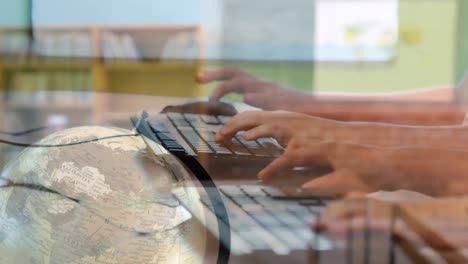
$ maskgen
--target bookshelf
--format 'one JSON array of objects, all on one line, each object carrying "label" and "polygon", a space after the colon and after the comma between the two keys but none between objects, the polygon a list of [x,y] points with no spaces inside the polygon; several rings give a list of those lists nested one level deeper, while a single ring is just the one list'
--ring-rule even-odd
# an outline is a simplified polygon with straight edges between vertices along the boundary
[{"label": "bookshelf", "polygon": [[28,103],[26,99],[29,95],[35,103],[42,100],[45,108],[55,105],[57,109],[78,108],[84,109],[97,104],[102,108],[102,104],[107,104],[106,108],[113,107],[110,102],[102,102],[91,96],[66,100],[47,98],[41,98],[41,91],[66,91],[87,91],[92,95],[95,91],[104,92],[186,97],[196,97],[204,94],[203,87],[196,84],[194,76],[202,69],[203,37],[202,29],[195,25],[178,25],[176,26],[100,26],[78,27],[38,27],[34,29],[34,44],[29,41],[27,30],[22,28],[0,28],[0,89],[6,91],[15,91],[15,94],[24,94],[23,98],[9,98],[6,103],[19,107],[27,107]]}]

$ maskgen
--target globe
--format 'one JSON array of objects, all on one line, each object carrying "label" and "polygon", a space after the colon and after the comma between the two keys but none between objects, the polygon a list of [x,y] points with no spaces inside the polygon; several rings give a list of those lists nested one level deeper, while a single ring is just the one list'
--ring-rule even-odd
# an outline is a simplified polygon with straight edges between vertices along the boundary
[{"label": "globe", "polygon": [[[50,135],[23,151],[3,169],[0,184],[5,187],[0,188],[0,263],[172,263],[202,263],[206,246],[206,231],[200,221],[193,221],[193,217],[186,207],[190,206],[194,210],[202,210],[198,194],[191,186],[192,175],[175,157],[166,152],[164,158],[154,157],[140,135],[132,135],[131,131],[111,127],[87,126],[63,130]],[[159,148],[156,143],[147,140],[150,147]]]}]

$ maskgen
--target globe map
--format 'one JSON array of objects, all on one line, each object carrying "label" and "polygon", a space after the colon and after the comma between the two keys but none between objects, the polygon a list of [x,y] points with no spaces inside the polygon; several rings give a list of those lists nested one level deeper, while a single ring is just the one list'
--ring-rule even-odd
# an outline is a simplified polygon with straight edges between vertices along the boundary
[{"label": "globe map", "polygon": [[[198,193],[187,185],[191,179],[190,174],[176,158],[168,154],[167,165],[155,160],[147,150],[147,146],[140,136],[131,135],[131,131],[118,128],[91,126],[67,129],[53,134],[40,141],[36,145],[52,145],[47,147],[29,147],[3,169],[0,183],[10,183],[9,187],[0,189],[0,263],[198,263],[202,262],[206,244],[206,230],[192,219],[192,215],[182,204],[196,210],[201,210]],[[175,169],[168,169],[168,164]]]}]

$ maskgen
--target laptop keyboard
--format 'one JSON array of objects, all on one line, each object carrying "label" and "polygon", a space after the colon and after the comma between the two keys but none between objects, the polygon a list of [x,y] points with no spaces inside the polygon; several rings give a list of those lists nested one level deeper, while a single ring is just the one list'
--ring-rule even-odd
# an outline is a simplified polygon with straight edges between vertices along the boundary
[{"label": "laptop keyboard", "polygon": [[[309,223],[317,217],[328,200],[318,198],[310,199],[290,199],[282,192],[278,189],[266,186],[248,185],[228,185],[219,187],[223,201],[228,213],[229,219],[229,227],[231,231],[231,250],[233,254],[247,254],[257,250],[272,250],[278,254],[287,254],[294,250],[306,250],[314,237],[321,248],[330,246],[330,243],[326,239],[315,234],[310,230]],[[201,202],[214,213],[213,206],[207,196],[203,196],[201,192]]]},{"label": "laptop keyboard", "polygon": [[232,138],[231,142],[222,145],[216,142],[214,138],[216,134],[225,122],[229,120],[230,116],[220,116],[196,114],[166,113],[161,113],[148,121],[148,123],[158,139],[163,146],[172,152],[185,152],[190,155],[206,154],[227,155],[270,157],[274,157],[280,155],[283,151],[282,147],[277,144],[272,138],[263,138],[252,141],[247,141],[242,138],[242,131]]},{"label": "laptop keyboard", "polygon": [[[311,246],[316,249],[326,249],[331,248],[331,242],[326,238],[311,231],[309,225],[318,215],[329,200],[321,198],[291,198],[290,191],[283,191],[273,187],[256,185],[224,185],[219,187],[222,201],[227,211],[229,219],[229,228],[231,235],[231,253],[237,255],[248,254],[258,250],[271,250],[280,255],[286,255],[295,250],[305,250]],[[180,113],[161,113],[147,120],[149,126],[161,144],[172,153],[181,153],[195,156],[207,154],[214,157],[226,156],[230,159],[237,155],[236,160],[246,156],[250,161],[254,157],[271,159],[278,156],[283,152],[283,148],[272,138],[262,138],[252,141],[243,140],[242,132],[236,134],[228,144],[218,144],[214,139],[216,134],[229,119],[229,116],[220,116]],[[227,224],[223,216],[217,216],[212,203],[203,191],[199,191],[201,202],[213,213],[212,217],[218,218],[222,223]]]}]

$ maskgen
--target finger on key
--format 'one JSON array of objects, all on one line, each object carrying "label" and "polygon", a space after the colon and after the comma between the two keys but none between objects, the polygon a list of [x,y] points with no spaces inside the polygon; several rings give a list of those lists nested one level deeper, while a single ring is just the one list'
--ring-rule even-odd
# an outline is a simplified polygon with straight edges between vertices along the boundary
[{"label": "finger on key", "polygon": [[250,129],[259,125],[262,124],[264,118],[263,117],[264,114],[263,111],[246,111],[238,114],[225,123],[224,127],[220,130],[216,136],[216,139],[218,142],[228,140],[234,136],[237,132],[245,130]]}]

